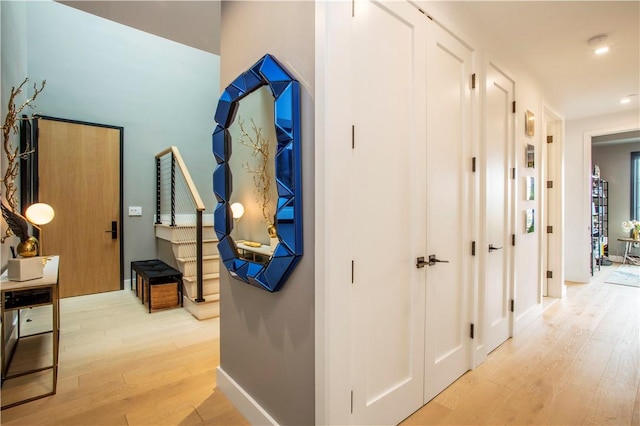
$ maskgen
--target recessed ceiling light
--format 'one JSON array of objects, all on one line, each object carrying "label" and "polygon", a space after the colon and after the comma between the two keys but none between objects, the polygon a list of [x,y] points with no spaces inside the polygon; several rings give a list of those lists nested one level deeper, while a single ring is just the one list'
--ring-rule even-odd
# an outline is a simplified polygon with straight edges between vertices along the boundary
[{"label": "recessed ceiling light", "polygon": [[629,104],[631,102],[631,98],[637,95],[635,94],[631,94],[626,97],[620,100],[620,104]]},{"label": "recessed ceiling light", "polygon": [[587,45],[593,50],[595,54],[600,55],[609,52],[609,46],[606,45],[607,36],[604,34],[600,34],[588,40]]}]

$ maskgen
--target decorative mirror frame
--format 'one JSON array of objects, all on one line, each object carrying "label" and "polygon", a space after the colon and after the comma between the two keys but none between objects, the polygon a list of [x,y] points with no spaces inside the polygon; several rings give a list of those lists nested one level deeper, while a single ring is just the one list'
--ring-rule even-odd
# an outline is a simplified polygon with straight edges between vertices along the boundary
[{"label": "decorative mirror frame", "polygon": [[[213,188],[218,204],[214,213],[214,228],[219,241],[218,248],[223,263],[233,278],[271,292],[279,291],[303,255],[300,132],[300,106],[299,83],[272,55],[267,54],[245,72],[236,78],[222,93],[215,113],[216,127],[212,136],[212,148],[217,164],[213,177]],[[267,84],[274,98],[274,122],[277,144],[275,159],[275,175],[278,197],[275,218],[275,223],[279,242],[269,260],[264,264],[239,257],[236,243],[231,236],[234,224],[229,200],[233,189],[233,179],[229,161],[232,151],[232,139],[229,130],[234,121],[240,100]]]}]

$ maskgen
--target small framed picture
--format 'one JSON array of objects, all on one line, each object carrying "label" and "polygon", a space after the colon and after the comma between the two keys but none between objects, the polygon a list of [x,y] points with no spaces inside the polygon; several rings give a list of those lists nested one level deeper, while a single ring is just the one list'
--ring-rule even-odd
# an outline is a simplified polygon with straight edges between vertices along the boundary
[{"label": "small framed picture", "polygon": [[527,110],[525,113],[525,134],[528,136],[532,137],[534,136],[535,128],[535,117],[532,111]]},{"label": "small framed picture", "polygon": [[534,145],[530,144],[526,144],[526,156],[525,161],[527,169],[528,168],[534,168],[535,166],[535,149]]},{"label": "small framed picture", "polygon": [[529,209],[525,210],[525,232],[528,233],[533,233],[535,229],[534,224],[534,209]]},{"label": "small framed picture", "polygon": [[525,200],[529,201],[534,200],[535,200],[535,177],[531,176],[526,176],[525,179]]}]

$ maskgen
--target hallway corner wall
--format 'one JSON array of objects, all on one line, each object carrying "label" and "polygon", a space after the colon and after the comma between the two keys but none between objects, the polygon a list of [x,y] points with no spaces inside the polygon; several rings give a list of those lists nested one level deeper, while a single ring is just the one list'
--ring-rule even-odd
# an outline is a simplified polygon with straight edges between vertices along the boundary
[{"label": "hallway corner wall", "polygon": [[315,2],[301,1],[294,2],[226,1],[222,3],[221,50],[221,90],[268,52],[276,57],[300,83],[303,222],[304,255],[280,291],[272,293],[250,286],[232,278],[221,264],[220,288],[221,298],[220,350],[221,364],[218,372],[219,384],[223,379],[226,387],[223,391],[251,422],[252,418],[243,407],[242,401],[234,400],[233,394],[251,401],[251,407],[263,414],[265,421],[297,425],[314,424],[315,412],[314,275],[315,271],[314,248],[315,207],[314,202],[314,170],[315,12]]}]

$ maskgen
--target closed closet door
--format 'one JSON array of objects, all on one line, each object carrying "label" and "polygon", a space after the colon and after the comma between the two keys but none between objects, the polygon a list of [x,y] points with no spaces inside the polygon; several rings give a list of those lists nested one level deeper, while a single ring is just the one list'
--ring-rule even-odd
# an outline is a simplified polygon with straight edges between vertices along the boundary
[{"label": "closed closet door", "polygon": [[471,246],[474,232],[472,227],[475,214],[473,201],[476,175],[472,172],[471,98],[472,50],[436,24],[429,22],[429,39],[427,53],[427,168],[426,172],[427,192],[426,239],[427,253],[442,261],[426,267],[426,329],[425,352],[425,384],[424,403],[428,402],[469,369],[471,365],[471,304],[473,279]]},{"label": "closed closet door", "polygon": [[484,307],[486,326],[486,344],[488,354],[511,336],[512,322],[511,301],[512,297],[511,260],[512,253],[511,236],[513,229],[511,205],[511,164],[510,159],[513,143],[513,119],[514,82],[495,65],[489,64],[487,68],[485,105],[486,111],[485,143],[486,149],[486,175],[485,195],[486,239],[488,246],[484,248],[486,252],[485,295]]},{"label": "closed closet door", "polygon": [[[354,145],[352,156],[351,204],[349,208],[353,260],[352,353],[352,424],[397,424],[469,369],[469,249],[470,239],[463,234],[469,227],[472,190],[469,186],[470,146],[470,51],[407,2],[355,2],[353,25],[353,77]],[[449,262],[418,266],[417,257],[427,257],[431,254]]]},{"label": "closed closet door", "polygon": [[425,115],[425,67],[426,29],[423,15],[406,2],[386,2],[356,1],[353,22],[354,47],[353,51],[354,143],[352,158],[351,204],[350,209],[352,253],[354,263],[352,320],[353,328],[353,424],[396,424],[422,405],[424,374],[424,310],[425,272],[416,268],[416,256],[425,251]]}]

